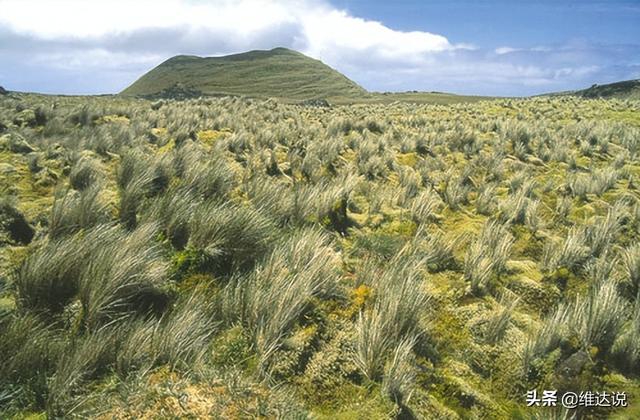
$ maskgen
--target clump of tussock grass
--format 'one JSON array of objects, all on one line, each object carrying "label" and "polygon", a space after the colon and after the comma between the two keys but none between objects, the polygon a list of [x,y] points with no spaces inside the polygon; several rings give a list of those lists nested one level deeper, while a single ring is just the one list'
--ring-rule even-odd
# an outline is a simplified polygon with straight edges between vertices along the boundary
[{"label": "clump of tussock grass", "polygon": [[292,218],[294,202],[291,191],[286,182],[270,178],[265,179],[254,177],[243,183],[242,188],[256,208],[260,209],[264,213],[268,215],[282,226],[287,224]]},{"label": "clump of tussock grass", "polygon": [[189,234],[188,245],[204,254],[209,262],[209,266],[215,270],[228,271],[232,268],[245,268],[266,252],[269,243],[275,236],[275,225],[259,211],[247,206],[235,205],[228,202],[220,202],[210,201],[197,206],[193,211],[193,216],[189,221],[188,230]]},{"label": "clump of tussock grass", "polygon": [[379,380],[390,352],[404,340],[418,333],[418,315],[420,311],[428,302],[428,297],[421,289],[422,273],[419,268],[422,264],[418,258],[410,254],[409,248],[405,248],[398,253],[377,278],[369,280],[374,290],[375,299],[371,307],[364,310],[360,313],[356,325],[356,340],[354,362],[364,376],[371,380]]},{"label": "clump of tussock grass", "polygon": [[129,235],[118,227],[102,226],[55,241],[43,245],[27,257],[16,273],[15,282],[18,292],[18,303],[22,307],[34,310],[46,310],[53,313],[60,312],[77,295],[82,305],[82,324],[90,329],[101,325],[105,319],[124,317],[139,311],[159,310],[166,302],[166,296],[161,287],[165,280],[166,269],[159,246],[152,242],[157,230],[154,226],[148,225],[141,227]]},{"label": "clump of tussock grass", "polygon": [[81,413],[83,404],[86,399],[82,388],[90,380],[99,377],[104,369],[111,364],[114,356],[113,349],[116,345],[116,335],[113,330],[103,329],[91,333],[83,337],[76,338],[65,350],[57,360],[55,371],[47,386],[47,415],[52,418],[73,416]]},{"label": "clump of tussock grass", "polygon": [[17,289],[17,302],[19,306],[31,310],[40,311],[44,310],[56,313],[60,312],[78,292],[78,282],[91,255],[100,247],[108,244],[111,239],[111,228],[107,226],[99,226],[85,233],[79,233],[40,244],[33,252],[29,254],[16,271],[14,277],[14,283]]},{"label": "clump of tussock grass", "polygon": [[329,238],[318,229],[304,229],[295,233],[291,237],[275,247],[271,253],[250,274],[232,279],[225,290],[225,308],[226,318],[231,321],[238,320],[244,324],[250,332],[260,358],[260,368],[263,373],[267,373],[272,358],[290,333],[295,323],[304,314],[313,298],[330,297],[338,294],[337,279],[337,256],[330,246]]},{"label": "clump of tussock grass", "polygon": [[117,172],[117,182],[119,189],[120,202],[119,203],[119,218],[122,225],[131,230],[137,226],[138,220],[138,211],[143,199],[151,192],[154,185],[155,174],[153,166],[149,166],[150,162],[146,158],[140,151],[134,150],[124,155]]},{"label": "clump of tussock grass", "polygon": [[399,181],[400,185],[403,190],[403,194],[401,195],[402,203],[398,203],[401,205],[408,202],[415,197],[419,192],[421,183],[421,179],[419,175],[413,168],[402,166],[398,167]]},{"label": "clump of tussock grass", "polygon": [[545,272],[550,273],[562,267],[566,268],[575,272],[583,266],[590,256],[590,250],[587,243],[586,235],[584,229],[573,227],[568,231],[564,240],[560,243],[554,243],[548,242],[545,246],[543,252],[542,265]]},{"label": "clump of tussock grass", "polygon": [[484,184],[478,193],[475,203],[477,213],[488,216],[494,213],[496,209],[496,186],[493,184]]},{"label": "clump of tussock grass", "polygon": [[415,367],[413,366],[415,357],[413,353],[413,349],[417,341],[417,337],[407,337],[400,342],[395,348],[390,359],[386,364],[384,370],[382,384],[382,392],[393,401],[401,407],[405,406],[409,401],[414,390],[416,375]]},{"label": "clump of tussock grass", "polygon": [[203,156],[201,155],[196,158],[192,156],[188,161],[188,165],[183,172],[183,180],[185,187],[192,191],[193,195],[206,199],[224,198],[235,185],[235,181],[234,172],[223,157],[217,155],[211,156]]},{"label": "clump of tussock grass", "polygon": [[410,244],[413,248],[416,254],[420,256],[429,270],[436,271],[454,267],[456,264],[453,251],[457,245],[457,240],[448,238],[439,232],[427,232],[423,227],[419,227],[416,231],[411,243]]},{"label": "clump of tussock grass", "polygon": [[610,349],[621,330],[626,318],[626,304],[617,292],[617,284],[611,279],[594,287],[585,298],[576,300],[569,323],[577,332],[583,348],[587,349],[592,346],[596,346],[601,351],[606,354]]},{"label": "clump of tussock grass", "polygon": [[48,325],[37,315],[28,313],[0,318],[0,357],[3,362],[0,365],[0,387],[7,392],[9,398],[5,401],[0,400],[0,407],[12,404],[19,406],[41,409],[45,406],[47,395],[47,384],[48,378],[54,371],[57,359],[61,355],[64,348],[64,341],[55,332],[54,328]]},{"label": "clump of tussock grass", "polygon": [[461,206],[468,203],[468,195],[470,190],[468,185],[464,184],[463,180],[456,178],[450,178],[446,181],[442,196],[443,200],[451,210],[455,211],[459,210]]},{"label": "clump of tussock grass", "polygon": [[528,340],[523,350],[523,365],[525,374],[528,376],[532,374],[532,370],[536,361],[545,356],[551,351],[557,348],[567,335],[569,330],[568,325],[568,319],[570,318],[572,309],[570,304],[560,303],[553,313],[545,319],[540,329],[527,339]]},{"label": "clump of tussock grass", "polygon": [[581,349],[586,351],[595,346],[598,350],[598,357],[602,358],[611,353],[612,347],[623,331],[623,327],[627,319],[627,305],[617,291],[618,287],[615,281],[609,279],[592,287],[586,296],[577,296],[574,301],[567,303],[561,303],[551,316],[544,321],[542,327],[527,344],[524,351],[524,365],[527,371],[535,360],[543,357],[564,343],[577,343],[577,350]]},{"label": "clump of tussock grass", "polygon": [[162,287],[167,281],[167,265],[163,260],[161,247],[153,241],[159,228],[152,224],[142,225],[130,234],[116,227],[104,233],[109,236],[104,243],[92,253],[79,281],[79,298],[82,305],[83,325],[90,330],[94,330],[107,323],[129,317],[138,313],[162,313],[168,304],[168,296]]},{"label": "clump of tussock grass", "polygon": [[537,217],[537,210],[540,203],[538,199],[533,198],[535,185],[533,181],[515,181],[520,178],[514,176],[511,187],[513,192],[500,206],[501,214],[501,218],[506,222],[514,224],[526,224],[534,232],[539,226],[539,221]]},{"label": "clump of tussock grass", "polygon": [[556,203],[554,211],[554,219],[561,223],[566,223],[573,206],[573,203],[571,197],[563,196],[557,196]]},{"label": "clump of tussock grass", "polygon": [[145,212],[142,219],[143,223],[158,223],[162,229],[164,234],[174,248],[181,251],[185,248],[188,242],[190,233],[189,224],[194,214],[196,207],[202,203],[192,196],[189,191],[182,188],[176,188],[169,190],[155,200],[149,210]]},{"label": "clump of tussock grass", "polygon": [[636,301],[632,313],[631,319],[627,322],[623,331],[615,342],[612,348],[612,353],[621,369],[625,372],[635,372],[640,364],[640,301]]},{"label": "clump of tussock grass", "polygon": [[200,362],[209,348],[209,341],[216,332],[219,324],[212,303],[194,293],[181,299],[167,312],[160,319],[133,320],[118,327],[122,343],[114,363],[116,371],[121,375],[125,376],[134,371],[145,371],[156,366],[167,365],[172,369],[189,369]]},{"label": "clump of tussock grass", "polygon": [[507,260],[509,259],[514,240],[513,236],[509,231],[508,226],[493,220],[486,223],[477,239],[468,248],[464,263],[464,277],[470,284],[470,289],[473,294],[481,294],[485,292],[493,276],[501,274],[505,269]]},{"label": "clump of tussock grass", "polygon": [[608,209],[606,216],[602,217],[596,217],[592,224],[586,226],[586,240],[591,252],[591,256],[597,257],[607,250],[621,230],[622,221],[625,216],[621,203],[617,203]]},{"label": "clump of tussock grass", "polygon": [[74,166],[73,166],[69,175],[69,180],[71,187],[79,191],[82,191],[91,187],[102,180],[105,175],[100,165],[95,159],[84,157],[78,160]]},{"label": "clump of tussock grass", "polygon": [[574,197],[578,197],[584,201],[588,200],[588,194],[593,194],[597,196],[601,196],[615,186],[620,176],[619,171],[614,168],[604,168],[602,169],[597,169],[589,174],[581,174],[575,175],[569,178],[566,188]]},{"label": "clump of tussock grass", "polygon": [[630,298],[640,300],[640,244],[636,243],[622,250],[621,256],[623,267],[624,282],[627,293]]},{"label": "clump of tussock grass", "polygon": [[419,193],[411,202],[410,211],[412,219],[419,224],[425,224],[437,220],[439,212],[443,204],[441,199],[437,193],[431,189],[429,189]]},{"label": "clump of tussock grass", "polygon": [[83,230],[91,228],[99,224],[105,223],[110,220],[110,212],[107,204],[103,202],[100,195],[101,193],[100,187],[96,185],[82,189],[80,192],[73,190],[67,190],[61,197],[57,197],[53,204],[50,217],[48,233],[50,238],[54,239]]},{"label": "clump of tussock grass", "polygon": [[510,296],[506,293],[502,293],[499,304],[501,307],[489,320],[486,326],[485,333],[483,339],[488,343],[494,345],[502,340],[511,322],[515,310],[519,302],[519,298],[514,296]]}]

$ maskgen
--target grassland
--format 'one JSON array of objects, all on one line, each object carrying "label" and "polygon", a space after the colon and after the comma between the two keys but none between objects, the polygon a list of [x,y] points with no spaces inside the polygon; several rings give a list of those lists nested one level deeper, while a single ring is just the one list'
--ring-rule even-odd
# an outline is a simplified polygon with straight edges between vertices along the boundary
[{"label": "grassland", "polygon": [[[636,418],[640,412],[640,103],[632,101],[550,97],[436,104],[374,103],[327,107],[304,106],[238,97],[151,101],[127,97],[57,97],[13,93],[0,99],[0,417],[181,418],[497,418]],[[526,408],[525,393],[529,390],[627,391],[631,407],[623,409],[583,409],[566,412],[550,407]]]}]

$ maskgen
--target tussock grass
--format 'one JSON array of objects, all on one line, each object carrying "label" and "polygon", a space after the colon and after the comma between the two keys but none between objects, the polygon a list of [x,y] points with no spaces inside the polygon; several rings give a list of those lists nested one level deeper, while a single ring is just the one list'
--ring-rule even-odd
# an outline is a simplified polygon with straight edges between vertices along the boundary
[{"label": "tussock grass", "polygon": [[104,203],[100,195],[101,191],[98,186],[88,186],[79,192],[72,190],[67,191],[60,197],[56,198],[53,204],[49,224],[49,229],[48,233],[50,238],[54,239],[80,231],[89,229],[97,225],[110,222],[110,212],[107,204]]},{"label": "tussock grass", "polygon": [[337,264],[336,255],[329,246],[329,238],[319,230],[307,229],[295,233],[287,240],[276,246],[270,255],[261,263],[249,275],[233,279],[225,289],[225,311],[228,320],[239,320],[249,329],[260,357],[260,368],[266,373],[272,358],[290,333],[295,323],[307,309],[311,299],[334,296],[338,292],[337,283]]},{"label": "tussock grass", "polygon": [[129,234],[117,228],[106,233],[108,244],[104,244],[91,254],[91,258],[86,265],[79,282],[79,296],[83,310],[83,324],[90,330],[94,330],[105,324],[139,313],[161,313],[169,301],[162,287],[167,280],[167,264],[163,261],[161,248],[152,241],[158,230],[158,226],[149,224],[141,226]]},{"label": "tussock grass", "polygon": [[88,158],[80,158],[73,167],[69,175],[69,182],[74,189],[81,191],[86,189],[103,180],[104,174],[99,164],[94,159]]},{"label": "tussock grass", "polygon": [[[54,97],[12,93],[0,99],[0,203],[0,277],[0,417],[14,418],[41,412],[51,417],[144,416],[242,417],[296,414],[297,406],[328,417],[373,418],[413,414],[417,417],[498,417],[537,414],[519,403],[524,389],[577,389],[595,383],[635,387],[638,364],[638,226],[638,149],[635,102],[554,97],[451,104],[410,104],[401,101],[422,94],[375,94],[366,105],[328,106],[320,100],[300,105],[238,97],[150,101],[119,97]],[[12,236],[13,219],[28,227],[24,240]]]},{"label": "tussock grass", "polygon": [[509,258],[514,241],[513,237],[509,231],[508,226],[501,224],[497,221],[488,221],[483,228],[478,238],[469,246],[464,263],[464,277],[470,284],[470,291],[475,294],[483,294],[489,286],[492,276],[501,274],[506,267],[506,263]]},{"label": "tussock grass", "polygon": [[356,325],[356,346],[354,361],[363,374],[372,381],[379,379],[390,351],[401,343],[405,339],[418,333],[418,313],[427,303],[429,298],[421,289],[421,282],[423,278],[420,268],[422,261],[409,253],[411,248],[403,248],[379,275],[370,281],[375,293],[375,300],[370,308],[360,313]]}]

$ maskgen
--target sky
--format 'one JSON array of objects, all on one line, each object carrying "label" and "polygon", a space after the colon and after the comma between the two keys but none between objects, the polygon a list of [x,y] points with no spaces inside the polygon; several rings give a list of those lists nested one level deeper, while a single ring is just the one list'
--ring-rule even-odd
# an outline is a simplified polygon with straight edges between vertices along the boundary
[{"label": "sky", "polygon": [[217,56],[257,49],[291,48],[323,61],[370,91],[434,91],[482,95],[521,96],[575,89],[622,80],[640,78],[640,0],[581,1],[467,0],[461,1],[427,0],[364,1],[359,0],[118,0],[0,0],[0,85],[10,90],[68,94],[106,94],[119,92],[156,65],[177,54]]}]

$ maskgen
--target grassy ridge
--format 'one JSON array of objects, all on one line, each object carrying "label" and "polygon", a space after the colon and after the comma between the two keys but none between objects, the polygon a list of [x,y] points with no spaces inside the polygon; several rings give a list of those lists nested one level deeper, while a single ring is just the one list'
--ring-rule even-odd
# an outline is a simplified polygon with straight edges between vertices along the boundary
[{"label": "grassy ridge", "polygon": [[601,98],[606,99],[621,99],[640,100],[640,80],[627,80],[623,81],[601,85],[595,84],[588,88],[580,90],[551,93],[545,96],[560,96],[571,95],[591,99]]},{"label": "grassy ridge", "polygon": [[126,95],[153,95],[177,87],[206,94],[223,95],[242,95],[258,97],[283,97],[296,100],[315,98],[348,97],[357,97],[366,94],[365,90],[341,74],[322,63],[297,52],[283,48],[278,48],[268,51],[255,51],[222,57],[176,56],[159,65],[122,92]]}]

